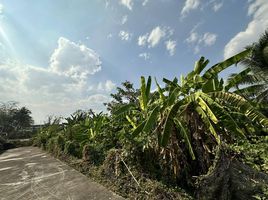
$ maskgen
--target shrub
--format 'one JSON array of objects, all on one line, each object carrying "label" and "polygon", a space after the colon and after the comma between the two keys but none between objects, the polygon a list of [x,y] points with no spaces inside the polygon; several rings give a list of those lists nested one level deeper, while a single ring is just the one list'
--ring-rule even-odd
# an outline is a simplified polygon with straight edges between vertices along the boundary
[{"label": "shrub", "polygon": [[64,146],[64,153],[70,155],[80,158],[82,157],[82,152],[79,145],[73,141],[67,141]]},{"label": "shrub", "polygon": [[50,138],[50,140],[48,140],[47,146],[47,150],[52,153],[55,153],[56,151],[56,138]]},{"label": "shrub", "polygon": [[94,146],[94,145],[87,144],[83,146],[82,157],[83,155],[83,160],[87,162],[89,162],[93,164],[98,165],[102,164],[102,163],[104,160],[104,155],[103,150],[99,147]]},{"label": "shrub", "polygon": [[59,149],[59,150],[64,151],[65,141],[64,136],[61,134],[59,134],[56,138],[56,142],[57,146]]}]

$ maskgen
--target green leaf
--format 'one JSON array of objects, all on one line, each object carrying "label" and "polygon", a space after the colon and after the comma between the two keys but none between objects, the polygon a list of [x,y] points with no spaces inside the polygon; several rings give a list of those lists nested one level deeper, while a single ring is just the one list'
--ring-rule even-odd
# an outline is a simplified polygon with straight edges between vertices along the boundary
[{"label": "green leaf", "polygon": [[201,116],[205,124],[209,130],[216,140],[219,145],[221,140],[220,139],[220,138],[216,132],[207,115],[201,107],[197,106],[196,109],[196,110]]},{"label": "green leaf", "polygon": [[126,114],[126,118],[130,124],[131,124],[134,129],[138,128],[137,127],[134,121],[127,115]]},{"label": "green leaf", "polygon": [[162,134],[161,145],[164,147],[166,147],[168,143],[168,141],[172,132],[172,128],[174,127],[174,121],[173,121],[177,113],[181,106],[182,104],[183,106],[183,102],[182,100],[174,104],[169,112],[164,125],[163,136]]},{"label": "green leaf", "polygon": [[203,58],[202,56],[195,64],[194,70],[195,74],[200,74],[205,67],[206,67],[209,62],[209,60],[205,60],[204,56]]},{"label": "green leaf", "polygon": [[168,104],[169,106],[173,104],[174,104],[174,103],[176,100],[180,92],[180,89],[182,88],[178,88],[178,87],[173,90],[173,91],[170,95],[168,99]]},{"label": "green leaf", "polygon": [[148,102],[150,94],[151,88],[151,76],[149,76],[147,81],[146,88],[146,98]]},{"label": "green leaf", "polygon": [[214,124],[217,124],[218,123],[218,119],[217,118],[209,107],[204,100],[200,97],[197,99],[199,100],[198,103],[200,106],[204,111],[209,116],[210,120],[214,122]]},{"label": "green leaf", "polygon": [[158,106],[156,107],[155,107],[148,118],[148,120],[147,120],[145,125],[143,129],[144,132],[149,132],[153,127],[156,123],[159,111],[159,106]]},{"label": "green leaf", "polygon": [[214,79],[210,79],[205,82],[202,87],[202,91],[206,93],[212,92],[216,90],[216,88],[215,79],[213,78]]},{"label": "green leaf", "polygon": [[132,136],[135,137],[137,137],[142,131],[146,123],[146,120],[144,121],[140,124],[138,125],[136,129],[132,132]]},{"label": "green leaf", "polygon": [[166,101],[165,100],[165,96],[164,93],[162,89],[159,85],[155,77],[155,81],[158,89],[158,92],[160,96],[162,102]]},{"label": "green leaf", "polygon": [[[239,127],[236,122],[229,113],[229,112],[225,110],[224,106],[223,106],[218,103],[208,95],[204,93],[201,93],[200,95],[206,102],[210,107],[213,107],[213,110],[214,112],[218,117],[223,122],[225,127],[222,127],[230,131],[232,133],[234,133],[240,137],[245,137],[244,133]],[[217,93],[219,93],[218,91]]]},{"label": "green leaf", "polygon": [[132,104],[128,104],[121,106],[121,107],[113,113],[115,114],[113,115],[116,115],[117,116],[129,111],[131,107],[134,107],[136,105]]},{"label": "green leaf", "polygon": [[145,110],[147,103],[146,88],[145,78],[142,76],[141,79],[141,89],[140,87],[141,92],[141,96],[139,98],[140,105],[142,110]]},{"label": "green leaf", "polygon": [[177,80],[175,79],[172,81],[169,80],[165,78],[163,78],[163,82],[164,82],[169,86],[176,88],[177,87],[181,87],[177,84]]},{"label": "green leaf", "polygon": [[252,69],[248,68],[235,75],[229,78],[228,78],[226,86],[224,87],[225,91],[227,91],[231,88],[239,84],[241,81],[242,80],[246,77],[251,70]]},{"label": "green leaf", "polygon": [[208,79],[210,79],[216,76],[222,71],[230,66],[234,64],[236,64],[244,58],[249,54],[251,50],[249,49],[247,49],[239,53],[234,56],[233,56],[226,60],[215,65],[210,68],[204,73],[203,78]]},{"label": "green leaf", "polygon": [[194,160],[196,159],[194,154],[193,150],[188,134],[186,130],[188,129],[185,127],[184,126],[178,119],[175,119],[175,123],[180,131],[181,132],[179,132],[186,142],[187,147],[192,158]]}]

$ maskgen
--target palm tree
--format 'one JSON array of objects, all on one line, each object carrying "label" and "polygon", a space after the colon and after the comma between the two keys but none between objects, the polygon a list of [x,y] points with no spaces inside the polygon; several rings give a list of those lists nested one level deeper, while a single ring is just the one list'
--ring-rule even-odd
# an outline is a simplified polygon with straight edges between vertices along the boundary
[{"label": "palm tree", "polygon": [[268,71],[268,29],[260,38],[258,41],[247,47],[249,49],[251,49],[251,53],[244,59],[242,63],[253,70],[254,72],[258,72],[259,71],[267,73]]},{"label": "palm tree", "polygon": [[235,88],[234,92],[241,95],[246,98],[251,100],[257,104],[255,105],[260,107],[263,113],[265,113],[268,117],[268,111],[267,107],[268,101],[268,31],[266,31],[260,38],[258,42],[256,42],[246,48],[250,50],[250,53],[243,59],[241,63],[245,66],[244,70],[238,73],[233,74],[229,77],[226,85],[224,90],[228,90],[232,88]]}]

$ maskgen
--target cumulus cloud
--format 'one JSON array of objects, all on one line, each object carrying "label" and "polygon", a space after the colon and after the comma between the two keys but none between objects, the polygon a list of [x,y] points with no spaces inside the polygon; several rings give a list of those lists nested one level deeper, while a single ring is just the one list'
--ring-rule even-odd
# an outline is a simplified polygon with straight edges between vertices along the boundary
[{"label": "cumulus cloud", "polygon": [[147,41],[148,35],[149,34],[144,34],[146,35],[139,36],[138,39],[138,45],[141,46],[145,46]]},{"label": "cumulus cloud", "polygon": [[169,52],[170,56],[173,56],[175,54],[176,48],[176,41],[172,40],[169,40],[165,42],[167,51]]},{"label": "cumulus cloud", "polygon": [[127,22],[128,18],[128,16],[126,15],[124,15],[121,20],[121,24],[123,25]]},{"label": "cumulus cloud", "polygon": [[122,30],[121,30],[118,35],[119,36],[121,40],[127,41],[131,40],[132,34],[126,31]]},{"label": "cumulus cloud", "polygon": [[145,60],[149,60],[151,56],[150,55],[149,53],[143,52],[145,53],[140,53],[139,56],[140,57],[144,59]]},{"label": "cumulus cloud", "polygon": [[89,103],[97,105],[101,102],[107,102],[109,101],[109,97],[106,96],[108,95],[99,94],[95,94],[88,97],[88,102],[91,102]]},{"label": "cumulus cloud", "polygon": [[181,11],[181,16],[184,17],[191,11],[196,9],[198,8],[200,4],[200,0],[186,0],[184,5]]},{"label": "cumulus cloud", "polygon": [[186,42],[191,45],[194,46],[194,52],[195,54],[199,52],[201,47],[206,47],[214,45],[217,39],[217,35],[214,33],[207,32],[203,34],[200,34],[195,31],[195,29],[193,29],[190,33],[189,37],[187,39],[186,37]]},{"label": "cumulus cloud", "polygon": [[[104,82],[100,82],[97,86],[97,90],[99,91],[103,91],[110,92],[114,89],[115,89],[116,86],[117,85],[110,80],[107,80],[107,81],[103,83]],[[91,90],[95,89],[93,88],[93,87],[89,89]]]},{"label": "cumulus cloud", "polygon": [[268,1],[266,0],[258,0],[254,1],[250,1],[249,4],[248,11],[248,15],[252,17],[252,19],[247,26],[246,29],[236,34],[226,45],[224,49],[224,57],[225,59],[232,56],[241,51],[248,45],[249,45],[258,40],[262,33],[263,34],[266,29],[267,31],[268,23]]},{"label": "cumulus cloud", "polygon": [[166,33],[165,29],[163,29],[159,26],[157,26],[157,27],[153,29],[148,37],[147,42],[149,43],[149,47],[155,47],[166,34]]},{"label": "cumulus cloud", "polygon": [[203,42],[205,46],[213,46],[211,45],[215,44],[217,37],[217,35],[216,34],[207,32],[207,33],[204,34],[203,37],[200,42]]},{"label": "cumulus cloud", "polygon": [[147,43],[149,48],[152,48],[158,45],[163,38],[170,37],[172,35],[173,35],[174,30],[169,27],[162,27],[158,26],[153,29],[152,29],[150,33],[147,33],[138,37],[138,45],[141,46],[145,46]]},{"label": "cumulus cloud", "polygon": [[190,35],[186,40],[187,43],[194,43],[198,40],[199,36],[196,32],[191,32]]},{"label": "cumulus cloud", "polygon": [[54,114],[66,116],[78,109],[85,109],[92,108],[99,111],[105,109],[102,103],[109,99],[109,93],[115,88],[115,84],[110,80],[104,81],[102,84],[102,89],[98,90],[97,85],[94,86],[95,90],[89,91],[88,87],[93,84],[91,79],[92,75],[101,70],[101,62],[97,53],[93,50],[83,45],[72,42],[65,38],[60,38],[58,42],[58,46],[51,56],[49,66],[45,68],[29,65],[8,59],[5,60],[0,63],[0,96],[2,97],[1,101],[8,101],[12,100],[17,101],[26,106],[33,112],[33,116],[37,123],[40,123],[44,121],[47,115]]},{"label": "cumulus cloud", "polygon": [[70,41],[68,39],[61,37],[58,41],[58,45],[57,49],[55,49],[50,59],[50,69],[54,72],[56,72],[60,74],[64,74],[71,77],[80,79],[86,77],[90,74],[94,74],[99,71],[101,70],[101,62],[98,55],[92,49],[88,48],[84,45],[80,45]]},{"label": "cumulus cloud", "polygon": [[120,4],[125,6],[126,7],[130,10],[132,10],[134,4],[133,0],[120,0],[119,2]]}]

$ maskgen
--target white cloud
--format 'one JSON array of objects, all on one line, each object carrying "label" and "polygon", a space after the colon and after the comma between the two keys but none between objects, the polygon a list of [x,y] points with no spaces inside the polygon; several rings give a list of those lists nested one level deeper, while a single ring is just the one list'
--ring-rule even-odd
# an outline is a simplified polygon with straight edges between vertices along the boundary
[{"label": "white cloud", "polygon": [[128,18],[128,16],[126,15],[124,15],[121,20],[121,24],[123,25],[127,22]]},{"label": "white cloud", "polygon": [[194,46],[194,53],[196,54],[200,52],[201,47],[205,47],[214,45],[217,39],[217,35],[214,33],[207,32],[203,34],[200,34],[194,31],[196,30],[194,28],[190,33],[189,37],[185,40],[187,43]]},{"label": "white cloud", "polygon": [[202,40],[200,41],[203,42],[205,46],[213,46],[211,45],[215,44],[217,37],[217,35],[213,33],[206,32],[203,36]]},{"label": "white cloud", "polygon": [[184,17],[191,11],[196,9],[198,8],[200,4],[200,0],[186,0],[184,5],[181,11],[181,16]]},{"label": "white cloud", "polygon": [[166,48],[170,55],[171,56],[173,56],[175,54],[176,48],[176,41],[170,40],[166,41],[165,45],[166,43]]},{"label": "white cloud", "polygon": [[88,102],[91,102],[89,103],[97,105],[101,102],[102,102],[104,103],[109,101],[109,97],[106,96],[108,95],[97,94],[95,94],[88,97]]},{"label": "white cloud", "polygon": [[118,35],[122,41],[123,40],[127,41],[131,40],[132,34],[126,31],[122,30],[121,30]]},{"label": "white cloud", "polygon": [[157,26],[149,33],[147,33],[138,37],[138,45],[141,46],[145,46],[148,42],[148,46],[149,48],[154,47],[160,42],[160,40],[166,36],[166,32],[167,28],[163,28],[159,26]]},{"label": "white cloud", "polygon": [[99,71],[101,70],[101,62],[98,55],[92,49],[88,48],[84,45],[80,45],[70,41],[66,38],[60,37],[58,41],[58,45],[57,49],[55,49],[50,59],[50,69],[54,72],[65,75],[70,76],[74,78],[80,79],[86,77],[90,74],[94,74]]},{"label": "white cloud", "polygon": [[197,41],[199,37],[197,33],[195,32],[191,32],[190,35],[186,40],[187,43],[193,43]]},{"label": "white cloud", "polygon": [[[107,80],[105,83],[101,82],[97,85],[97,91],[103,91],[110,92],[114,89],[115,89],[116,86],[117,85],[110,80]],[[93,87],[89,90],[93,90],[94,89]]]},{"label": "white cloud", "polygon": [[87,90],[92,83],[91,76],[101,69],[99,56],[91,49],[83,45],[79,45],[64,38],[60,38],[58,42],[58,46],[50,57],[50,65],[46,68],[28,65],[20,62],[7,59],[0,62],[0,91],[1,101],[17,101],[26,106],[32,111],[36,123],[42,123],[45,119],[47,115],[53,114],[67,116],[78,109],[87,109],[91,108],[98,111],[105,110],[103,103],[109,101],[109,92],[115,88],[115,84],[110,80],[104,81],[102,84],[103,89],[99,91],[96,85],[92,91]]},{"label": "white cloud", "polygon": [[144,59],[145,60],[149,60],[151,56],[150,55],[149,53],[143,52],[145,53],[140,53],[139,56],[140,57]]},{"label": "white cloud", "polygon": [[166,33],[165,29],[164,29],[159,26],[158,26],[152,30],[148,37],[147,42],[149,43],[149,47],[155,47],[160,41],[164,36],[165,38]]},{"label": "white cloud", "polygon": [[141,46],[145,46],[147,41],[148,35],[149,34],[144,34],[146,35],[139,36],[138,39],[138,45]]},{"label": "white cloud", "polygon": [[129,9],[130,10],[132,10],[134,2],[133,4],[133,0],[120,0],[120,2],[119,3],[123,5]]},{"label": "white cloud", "polygon": [[174,30],[169,27],[162,27],[158,26],[151,30],[151,32],[145,34],[138,37],[138,44],[139,46],[143,46],[148,45],[148,48],[152,48],[157,46],[164,38],[168,39],[174,34]]},{"label": "white cloud", "polygon": [[212,9],[216,12],[223,6],[223,2],[215,2],[213,5]]},{"label": "white cloud", "polygon": [[115,87],[117,85],[110,80],[107,80],[105,84],[105,90],[109,92],[113,90]]},{"label": "white cloud", "polygon": [[144,0],[142,4],[144,6],[146,6],[149,1],[150,0]]},{"label": "white cloud", "polygon": [[238,33],[226,44],[224,51],[224,57],[225,59],[232,56],[241,51],[248,45],[249,45],[258,40],[258,39],[264,32],[267,29],[268,25],[268,1],[266,0],[256,0],[254,1],[250,1],[249,7],[248,10],[248,15],[253,17],[252,18],[252,19],[247,26],[245,30]]}]

